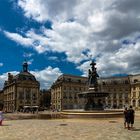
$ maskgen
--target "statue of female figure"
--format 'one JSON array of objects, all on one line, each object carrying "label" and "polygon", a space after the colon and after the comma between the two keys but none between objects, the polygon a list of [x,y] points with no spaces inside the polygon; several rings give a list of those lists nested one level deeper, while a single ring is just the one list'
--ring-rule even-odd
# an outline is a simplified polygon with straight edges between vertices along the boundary
[{"label": "statue of female figure", "polygon": [[88,75],[88,81],[89,87],[96,87],[97,85],[97,77],[99,77],[99,76],[96,71],[95,65],[96,64],[92,62],[91,64],[92,66],[92,72],[89,68]]}]

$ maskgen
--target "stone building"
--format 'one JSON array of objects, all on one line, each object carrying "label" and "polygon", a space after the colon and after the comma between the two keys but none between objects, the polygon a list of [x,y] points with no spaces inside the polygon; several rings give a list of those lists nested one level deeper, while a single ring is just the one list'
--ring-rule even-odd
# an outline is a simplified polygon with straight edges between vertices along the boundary
[{"label": "stone building", "polygon": [[[109,108],[122,108],[125,106],[134,105],[132,106],[136,109],[140,109],[140,74],[138,75],[133,75],[117,77],[99,78],[98,81],[99,88],[98,86],[99,91],[101,91],[109,93],[109,95],[105,100],[105,106]],[[78,93],[85,91],[88,89],[87,82],[88,79],[85,77],[70,75],[65,75],[65,74],[58,77],[58,78],[52,86],[51,89],[51,99],[52,107],[55,109],[61,110],[66,109],[78,109],[83,108],[84,104],[82,106],[83,101],[80,101],[78,97]]]},{"label": "stone building", "polygon": [[7,112],[12,112],[23,109],[28,106],[29,107],[34,107],[39,105],[39,91],[40,85],[38,81],[36,80],[35,76],[31,74],[28,70],[28,66],[27,62],[24,62],[23,65],[23,69],[19,74],[15,75],[15,76],[9,73],[8,74],[8,79],[9,80],[5,81],[3,90],[4,100],[4,110]]},{"label": "stone building", "polygon": [[132,75],[130,76],[131,88],[130,97],[132,107],[133,105],[136,109],[140,109],[140,74],[136,75]]},{"label": "stone building", "polygon": [[48,90],[42,89],[44,90],[40,90],[40,107],[43,109],[41,110],[48,109],[50,108],[51,100],[51,93],[50,89]]},{"label": "stone building", "polygon": [[101,78],[99,81],[99,86],[101,91],[109,93],[109,95],[110,96],[106,97],[106,101],[105,102],[107,103],[105,103],[107,107],[112,108],[124,108],[122,107],[130,105],[130,95],[131,89],[129,76],[124,76],[122,77],[117,77]]},{"label": "stone building", "polygon": [[87,89],[86,82],[87,82],[87,78],[85,77],[70,75],[69,75],[64,74],[59,77],[58,78],[53,84],[51,88],[51,105],[53,109],[58,110],[72,109],[75,108],[75,109],[79,108],[78,103],[78,97],[77,93],[84,91],[88,90]]},{"label": "stone building", "polygon": [[0,104],[3,105],[3,101],[4,103],[3,99],[4,100],[3,96],[4,98],[3,94],[3,90],[0,90]]}]

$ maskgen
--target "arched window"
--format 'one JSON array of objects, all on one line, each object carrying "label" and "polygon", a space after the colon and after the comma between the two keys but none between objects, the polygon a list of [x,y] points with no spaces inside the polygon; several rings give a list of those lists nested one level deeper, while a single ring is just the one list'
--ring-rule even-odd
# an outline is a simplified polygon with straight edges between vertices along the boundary
[{"label": "arched window", "polygon": [[135,108],[136,105],[136,101],[134,99],[132,103]]},{"label": "arched window", "polygon": [[136,97],[136,92],[133,92],[133,97]]},{"label": "arched window", "polygon": [[31,89],[27,89],[25,90],[26,100],[30,100],[31,98]]},{"label": "arched window", "polygon": [[138,82],[138,79],[134,79],[134,83]]},{"label": "arched window", "polygon": [[32,98],[34,100],[36,100],[37,99],[36,94],[37,93],[33,93]]},{"label": "arched window", "polygon": [[19,99],[24,99],[24,95],[22,91],[20,91],[19,94]]},{"label": "arched window", "polygon": [[140,98],[138,101],[138,105],[140,108]]}]

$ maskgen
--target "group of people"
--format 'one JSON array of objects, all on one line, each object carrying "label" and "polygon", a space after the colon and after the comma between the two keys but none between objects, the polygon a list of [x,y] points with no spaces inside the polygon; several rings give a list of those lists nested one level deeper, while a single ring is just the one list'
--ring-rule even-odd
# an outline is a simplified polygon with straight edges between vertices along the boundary
[{"label": "group of people", "polygon": [[131,104],[129,108],[125,107],[124,114],[124,128],[128,128],[128,130],[133,129],[134,120],[135,112],[132,107]]}]

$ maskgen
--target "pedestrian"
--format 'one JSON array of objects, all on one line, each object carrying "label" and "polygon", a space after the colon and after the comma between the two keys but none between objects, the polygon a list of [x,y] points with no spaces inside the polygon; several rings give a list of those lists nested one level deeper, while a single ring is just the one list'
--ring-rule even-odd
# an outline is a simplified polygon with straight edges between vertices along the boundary
[{"label": "pedestrian", "polygon": [[133,129],[134,119],[135,115],[135,111],[133,109],[131,104],[128,111],[127,110],[128,122],[128,129]]},{"label": "pedestrian", "polygon": [[4,111],[0,110],[0,126],[1,126],[4,118],[3,117],[3,112]]},{"label": "pedestrian", "polygon": [[128,122],[128,112],[127,107],[125,107],[124,112],[124,128],[127,128]]}]

